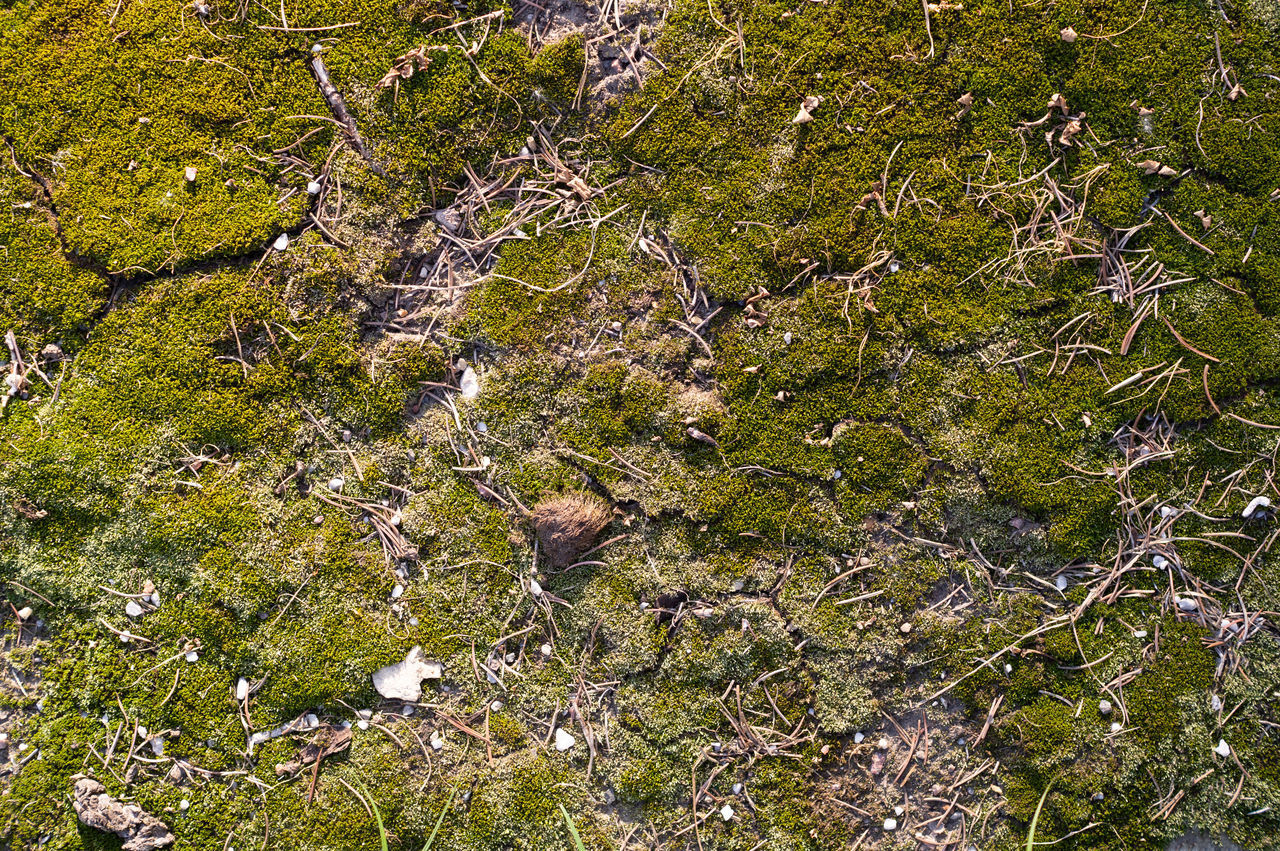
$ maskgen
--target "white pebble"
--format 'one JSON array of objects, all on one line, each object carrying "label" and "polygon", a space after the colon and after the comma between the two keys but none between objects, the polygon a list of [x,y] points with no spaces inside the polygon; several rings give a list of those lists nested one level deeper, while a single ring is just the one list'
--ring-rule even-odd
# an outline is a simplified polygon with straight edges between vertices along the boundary
[{"label": "white pebble", "polygon": [[531,577],[529,581],[529,590],[530,594],[536,597],[541,595],[543,591],[542,587],[535,578]]},{"label": "white pebble", "polygon": [[182,799],[178,805],[180,810],[184,812],[189,809],[190,805],[190,801],[186,799]]},{"label": "white pebble", "polygon": [[444,741],[438,730],[431,734],[429,742],[433,750],[438,751],[442,750],[444,745]]},{"label": "white pebble", "polygon": [[467,366],[462,375],[459,383],[461,396],[465,399],[474,399],[480,394],[480,386],[476,372],[471,366]]},{"label": "white pebble", "polygon": [[1169,562],[1164,556],[1157,555],[1152,558],[1152,563],[1155,568],[1162,570],[1168,566]]},{"label": "white pebble", "polygon": [[306,189],[309,194],[314,195],[318,194],[320,192],[321,186],[318,181],[312,180],[307,183]]},{"label": "white pebble", "polygon": [[242,677],[238,679],[236,686],[236,701],[242,701],[247,698],[249,691],[249,684],[245,678]]},{"label": "white pebble", "polygon": [[494,700],[490,705],[490,710],[493,712],[499,712],[503,710],[505,705],[501,700]]},{"label": "white pebble", "polygon": [[856,732],[854,738],[855,744],[860,744],[865,740],[865,735],[861,732]]},{"label": "white pebble", "polygon": [[340,492],[344,485],[344,479],[340,476],[335,476],[328,481],[328,488],[333,492]]},{"label": "white pebble", "polygon": [[1099,701],[1099,705],[1098,706],[1100,714],[1104,715],[1108,715],[1113,711],[1113,707],[1109,700],[1104,699]]},{"label": "white pebble", "polygon": [[784,334],[784,344],[790,345],[793,338],[792,333],[789,331]]},{"label": "white pebble", "polygon": [[554,737],[554,745],[557,751],[564,752],[574,747],[576,740],[574,736],[562,727],[556,729]]},{"label": "white pebble", "polygon": [[1118,733],[1122,729],[1122,725],[1118,722],[1113,722],[1110,726],[1110,733]]},{"label": "white pebble", "polygon": [[1225,758],[1231,755],[1231,748],[1229,744],[1225,742],[1225,739],[1220,739],[1218,744],[1214,747],[1213,751],[1218,755]]},{"label": "white pebble", "polygon": [[540,648],[540,651],[543,657],[549,658],[552,654],[552,648],[550,644],[543,643]]},{"label": "white pebble", "polygon": [[1133,634],[1135,638],[1142,639],[1148,637],[1148,632],[1145,630],[1136,630]]},{"label": "white pebble", "polygon": [[369,730],[369,721],[363,719],[357,720],[356,726],[361,730]]},{"label": "white pebble", "polygon": [[1171,506],[1165,505],[1160,507],[1160,513],[1162,518],[1167,518],[1177,513],[1177,510]]},{"label": "white pebble", "polygon": [[905,635],[910,633],[912,629],[912,625],[909,623],[903,622],[900,627],[900,632]]},{"label": "white pebble", "polygon": [[728,822],[733,818],[734,812],[733,808],[729,804],[725,804],[719,811],[723,821]]},{"label": "white pebble", "polygon": [[391,599],[399,599],[403,594],[405,590],[403,586],[398,584],[393,587],[391,594]]},{"label": "white pebble", "polygon": [[895,818],[889,817],[891,818],[886,818],[883,824],[884,830],[889,831],[893,831],[897,829],[898,823]]},{"label": "white pebble", "polygon": [[144,610],[139,603],[133,600],[129,600],[126,604],[125,608],[125,612],[129,617],[134,618],[140,617],[144,612]]},{"label": "white pebble", "polygon": [[877,744],[877,748],[881,750],[885,750],[889,748],[890,743],[887,737],[883,737],[878,740]]},{"label": "white pebble", "polygon": [[737,795],[742,793],[744,787],[742,783],[738,782],[733,784],[732,789],[733,794]]},{"label": "white pebble", "polygon": [[1055,580],[1055,586],[1057,590],[1061,592],[1066,590],[1068,586],[1068,579],[1063,575],[1058,575]]},{"label": "white pebble", "polygon": [[289,237],[287,233],[283,233],[277,237],[273,244],[274,250],[282,252],[288,248],[290,241]]},{"label": "white pebble", "polygon": [[1223,708],[1223,703],[1221,699],[1218,695],[1215,694],[1211,696],[1210,705],[1212,711],[1217,712]]},{"label": "white pebble", "polygon": [[1196,611],[1198,607],[1194,599],[1179,597],[1176,600],[1176,604],[1181,611],[1189,613]]},{"label": "white pebble", "polygon": [[197,175],[197,168],[193,166],[187,166],[184,171],[185,179],[189,182],[195,182]]}]

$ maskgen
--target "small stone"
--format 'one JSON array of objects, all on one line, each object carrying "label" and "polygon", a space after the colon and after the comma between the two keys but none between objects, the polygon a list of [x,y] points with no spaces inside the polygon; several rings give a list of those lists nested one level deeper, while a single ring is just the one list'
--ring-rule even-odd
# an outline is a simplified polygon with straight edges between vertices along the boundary
[{"label": "small stone", "polygon": [[792,332],[789,331],[784,333],[783,340],[784,340],[784,344],[789,345],[792,343],[793,337]]},{"label": "small stone", "polygon": [[321,185],[318,181],[312,180],[307,183],[306,190],[310,195],[317,195],[320,191]]},{"label": "small stone", "polygon": [[434,731],[431,736],[429,742],[433,750],[438,751],[442,750],[444,745],[444,741],[439,731]]},{"label": "small stone", "polygon": [[883,737],[878,740],[877,744],[877,748],[881,750],[885,750],[889,748],[890,742],[886,737]]},{"label": "small stone", "polygon": [[1133,634],[1135,638],[1142,639],[1148,637],[1148,632],[1145,630],[1136,630]]},{"label": "small stone", "polygon": [[545,658],[549,658],[552,654],[552,648],[550,644],[543,643],[540,648],[541,655]]},{"label": "small stone", "polygon": [[1210,705],[1211,710],[1218,713],[1223,707],[1223,703],[1221,699],[1218,695],[1215,694],[1211,696]]},{"label": "small stone", "polygon": [[1189,613],[1196,611],[1198,607],[1194,599],[1182,597],[1175,598],[1176,606],[1183,612]]},{"label": "small stone", "polygon": [[1011,664],[1006,662],[1003,667],[1005,673],[1008,674],[1012,673],[1013,668]]},{"label": "small stone", "polygon": [[1157,555],[1152,558],[1152,563],[1155,568],[1162,570],[1166,568],[1169,563],[1167,559],[1159,555]]},{"label": "small stone", "polygon": [[1224,758],[1231,755],[1231,748],[1229,744],[1224,741],[1226,740],[1220,738],[1219,742],[1213,749],[1214,753]]},{"label": "small stone", "polygon": [[895,818],[890,817],[885,819],[883,823],[884,830],[889,831],[893,831],[897,829],[898,823]]},{"label": "small stone", "polygon": [[1078,36],[1077,32],[1071,27],[1069,26],[1064,28],[1060,32],[1060,36],[1062,41],[1069,44],[1075,42]]},{"label": "small stone", "polygon": [[345,484],[343,477],[339,476],[335,476],[328,481],[328,488],[333,492],[340,492]]},{"label": "small stone", "polygon": [[249,685],[246,679],[242,677],[237,680],[235,693],[237,701],[243,701],[247,698],[249,691]]},{"label": "small stone", "polygon": [[459,382],[460,394],[464,399],[474,399],[480,394],[480,386],[476,372],[471,366],[467,366],[464,371]]},{"label": "small stone", "polygon": [[1113,707],[1109,700],[1104,699],[1099,701],[1099,705],[1098,706],[1100,714],[1104,716],[1111,714]]},{"label": "small stone", "polygon": [[356,726],[361,730],[369,730],[369,721],[367,720],[361,719],[356,722]]},{"label": "small stone", "polygon": [[536,579],[531,577],[529,581],[529,590],[530,594],[536,597],[542,595],[543,589]]},{"label": "small stone", "polygon": [[191,182],[195,182],[197,175],[197,168],[193,166],[187,166],[184,171],[186,181]]},{"label": "small stone", "polygon": [[564,752],[574,747],[576,740],[574,736],[562,727],[556,729],[554,737],[554,745],[557,751]]},{"label": "small stone", "polygon": [[501,700],[494,700],[490,705],[490,710],[493,712],[499,712],[503,710],[505,705]]},{"label": "small stone", "polygon": [[742,793],[744,787],[742,783],[738,782],[733,784],[732,789],[733,794],[737,795]]},{"label": "small stone", "polygon": [[1110,726],[1110,733],[1118,733],[1122,729],[1122,725],[1118,722],[1113,722]]},{"label": "small stone", "polygon": [[728,804],[726,803],[719,811],[723,821],[728,822],[733,818],[734,812],[733,808]]},{"label": "small stone", "polygon": [[187,799],[182,799],[179,804],[179,810],[184,811],[184,812],[190,808],[190,801]]},{"label": "small stone", "polygon": [[905,635],[910,633],[912,630],[912,625],[909,623],[903,622],[899,628],[901,633]]},{"label": "small stone", "polygon": [[25,621],[31,618],[34,612],[31,606],[25,606],[17,611],[17,616],[20,621]]},{"label": "small stone", "polygon": [[856,732],[854,738],[854,744],[861,744],[865,739],[865,735],[861,732]]},{"label": "small stone", "polygon": [[1057,590],[1061,592],[1066,590],[1068,586],[1068,581],[1066,577],[1060,574],[1055,580],[1055,586]]},{"label": "small stone", "polygon": [[398,584],[393,587],[390,595],[392,599],[399,599],[403,594],[405,590],[403,585]]},{"label": "small stone", "polygon": [[273,248],[277,251],[282,252],[288,248],[290,241],[289,237],[287,233],[283,233],[277,237],[273,244]]},{"label": "small stone", "polygon": [[140,617],[145,611],[139,603],[133,600],[129,600],[126,604],[125,608],[125,612],[129,617],[134,618]]}]

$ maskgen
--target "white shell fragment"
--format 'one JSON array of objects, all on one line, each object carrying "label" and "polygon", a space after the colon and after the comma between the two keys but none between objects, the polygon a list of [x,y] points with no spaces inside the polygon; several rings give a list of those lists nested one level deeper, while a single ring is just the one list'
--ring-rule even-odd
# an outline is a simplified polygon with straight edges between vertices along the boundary
[{"label": "white shell fragment", "polygon": [[1229,744],[1225,742],[1225,739],[1220,739],[1218,744],[1213,749],[1214,753],[1224,758],[1231,755],[1231,748]]},{"label": "white shell fragment", "polygon": [[574,747],[576,740],[574,736],[562,727],[556,729],[554,737],[554,745],[557,751],[564,752]]},{"label": "white shell fragment", "polygon": [[415,646],[407,655],[404,661],[384,667],[374,672],[372,676],[374,687],[383,698],[412,702],[418,701],[422,695],[421,681],[425,679],[443,679],[443,666],[441,662],[424,659],[421,646]]},{"label": "white shell fragment", "polygon": [[1258,496],[1250,501],[1242,513],[1242,517],[1246,519],[1253,518],[1256,513],[1261,509],[1270,508],[1271,502],[1269,498],[1265,496]]},{"label": "white shell fragment", "polygon": [[277,237],[273,244],[273,248],[277,251],[283,252],[288,248],[290,241],[289,237],[287,233],[283,233]]},{"label": "white shell fragment", "polygon": [[471,366],[467,366],[462,375],[459,383],[462,398],[467,399],[474,399],[480,394],[480,386],[476,372]]}]

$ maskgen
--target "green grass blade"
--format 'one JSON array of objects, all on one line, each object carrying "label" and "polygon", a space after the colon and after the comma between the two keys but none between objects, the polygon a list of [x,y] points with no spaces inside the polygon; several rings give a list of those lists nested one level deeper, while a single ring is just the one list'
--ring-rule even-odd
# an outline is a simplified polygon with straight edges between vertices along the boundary
[{"label": "green grass blade", "polygon": [[560,803],[559,807],[577,851],[585,851],[585,848],[578,832],[570,816],[564,806]]},{"label": "green grass blade", "polygon": [[380,845],[381,851],[388,851],[388,843],[387,834],[384,823],[379,810],[371,794],[369,797],[369,803],[374,815],[380,838]]},{"label": "green grass blade", "polygon": [[458,788],[456,784],[451,791],[449,796],[434,826],[432,831],[423,847],[422,851],[429,851],[433,844],[437,834],[448,812]]},{"label": "green grass blade", "polygon": [[1029,828],[1026,845],[1026,851],[1034,851],[1035,841],[1035,836],[1039,818],[1048,795],[1052,786],[1052,779],[1046,786],[1040,798],[1030,823]]}]

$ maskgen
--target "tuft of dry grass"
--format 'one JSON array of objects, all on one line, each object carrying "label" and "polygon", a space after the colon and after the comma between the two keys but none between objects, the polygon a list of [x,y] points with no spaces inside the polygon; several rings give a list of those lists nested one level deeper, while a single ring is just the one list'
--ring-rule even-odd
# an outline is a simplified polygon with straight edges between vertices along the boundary
[{"label": "tuft of dry grass", "polygon": [[563,568],[569,566],[594,543],[600,533],[609,524],[611,513],[609,507],[603,500],[591,494],[578,492],[545,499],[534,507],[533,521],[542,551],[554,567]]}]

